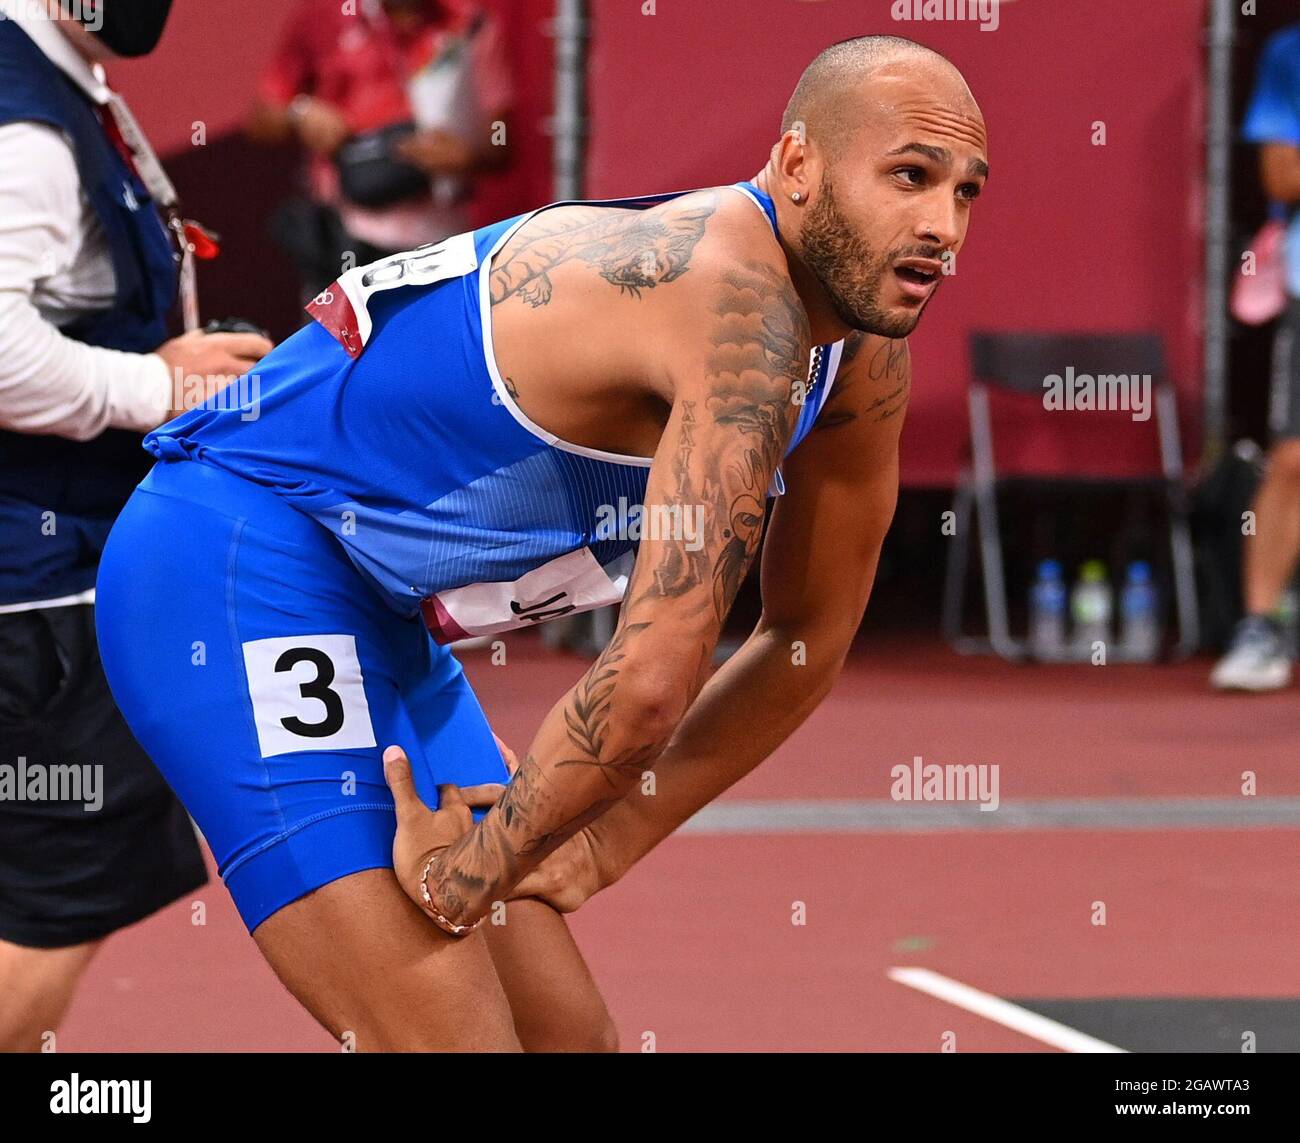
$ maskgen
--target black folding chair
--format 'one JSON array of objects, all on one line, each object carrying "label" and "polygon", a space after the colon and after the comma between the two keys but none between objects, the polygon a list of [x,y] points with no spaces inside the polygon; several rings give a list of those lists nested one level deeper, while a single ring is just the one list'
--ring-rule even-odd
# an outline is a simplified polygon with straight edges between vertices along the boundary
[{"label": "black folding chair", "polygon": [[[1193,559],[1175,393],[1167,377],[1161,340],[1157,334],[1061,334],[976,332],[970,336],[972,379],[968,395],[970,430],[970,466],[961,475],[954,498],[956,533],[947,564],[942,624],[943,633],[952,646],[963,653],[994,652],[1010,660],[1026,657],[1026,642],[1011,635],[998,515],[998,494],[1007,482],[996,470],[989,393],[994,389],[1037,399],[1041,416],[1046,377],[1065,374],[1067,366],[1090,376],[1150,375],[1161,470],[1159,476],[1168,510],[1169,539],[1179,636],[1175,650],[1180,657],[1193,653],[1200,639]],[[967,636],[962,630],[973,509],[978,521],[988,635],[984,637]],[[1034,478],[1035,482],[1062,484],[1078,483],[1085,479],[1067,472]],[[1086,483],[1129,484],[1150,482],[1107,478]]]}]

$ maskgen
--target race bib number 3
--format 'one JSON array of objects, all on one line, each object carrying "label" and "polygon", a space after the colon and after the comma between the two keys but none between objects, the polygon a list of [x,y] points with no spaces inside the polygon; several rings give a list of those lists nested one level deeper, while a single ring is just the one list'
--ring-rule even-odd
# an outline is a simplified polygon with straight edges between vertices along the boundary
[{"label": "race bib number 3", "polygon": [[312,750],[331,750],[372,747],[376,745],[353,635],[334,634],[297,636],[256,640],[243,643],[244,660],[262,758]]}]

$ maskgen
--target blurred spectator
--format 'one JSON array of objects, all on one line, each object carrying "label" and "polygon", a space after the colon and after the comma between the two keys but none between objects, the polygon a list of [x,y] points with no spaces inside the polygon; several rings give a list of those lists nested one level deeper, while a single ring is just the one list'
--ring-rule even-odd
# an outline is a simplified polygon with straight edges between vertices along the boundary
[{"label": "blurred spectator", "polygon": [[254,138],[273,143],[294,136],[310,151],[307,200],[286,205],[273,222],[274,233],[296,261],[310,297],[340,274],[346,251],[355,265],[462,232],[471,227],[465,209],[475,174],[506,164],[504,119],[512,98],[510,75],[496,22],[470,0],[357,0],[356,5],[321,4],[314,0],[301,0],[265,73],[249,129]]},{"label": "blurred spectator", "polygon": [[1287,305],[1276,331],[1269,426],[1273,438],[1263,481],[1254,499],[1255,534],[1246,536],[1244,570],[1245,616],[1238,625],[1228,651],[1215,668],[1210,679],[1216,688],[1261,691],[1285,688],[1292,675],[1290,652],[1276,614],[1300,558],[1300,344],[1300,152],[1300,24],[1279,31],[1265,45],[1243,131],[1245,140],[1260,145],[1260,174],[1265,194],[1289,219],[1285,249]]}]

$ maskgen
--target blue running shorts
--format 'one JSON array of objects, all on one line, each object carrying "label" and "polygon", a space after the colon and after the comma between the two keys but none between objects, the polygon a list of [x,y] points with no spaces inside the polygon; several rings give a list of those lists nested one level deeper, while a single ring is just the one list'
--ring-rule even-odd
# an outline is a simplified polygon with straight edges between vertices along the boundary
[{"label": "blue running shorts", "polygon": [[113,694],[130,728],[198,823],[249,932],[278,909],[328,882],[362,870],[390,867],[396,817],[381,766],[384,748],[400,744],[411,759],[416,786],[426,805],[437,806],[437,785],[508,782],[507,771],[481,708],[452,652],[434,642],[420,621],[396,614],[361,576],[331,533],[268,490],[214,466],[188,460],[158,463],[134,493],[112,530],[99,568],[96,614],[102,660]]}]

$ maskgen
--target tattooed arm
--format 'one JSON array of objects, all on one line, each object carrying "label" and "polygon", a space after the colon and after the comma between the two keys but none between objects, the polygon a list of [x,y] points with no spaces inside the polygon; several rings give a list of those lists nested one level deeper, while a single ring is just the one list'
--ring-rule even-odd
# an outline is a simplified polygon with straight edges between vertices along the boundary
[{"label": "tattooed arm", "polygon": [[706,684],[656,763],[654,796],[633,792],[569,842],[516,888],[514,896],[537,895],[564,910],[576,908],[591,894],[614,881],[682,823],[769,756],[817,707],[834,683],[866,607],[882,543],[893,516],[898,486],[898,442],[910,390],[911,366],[906,342],[854,334],[847,343],[839,377],[814,430],[783,465],[788,492],[776,502],[761,561],[763,614],[752,636]]},{"label": "tattooed arm", "polygon": [[[806,379],[810,348],[806,316],[774,246],[767,260],[716,265],[699,258],[691,270],[695,282],[654,362],[673,380],[674,404],[650,471],[645,500],[645,519],[701,519],[703,528],[653,528],[641,539],[636,565],[614,638],[579,683],[549,712],[505,794],[478,825],[435,857],[428,881],[435,908],[448,919],[465,925],[479,919],[552,850],[623,797],[655,761],[703,683],[722,625],[757,549],[762,530],[766,492],[797,419],[794,388]],[[419,903],[418,868],[397,870],[404,888]]]}]

